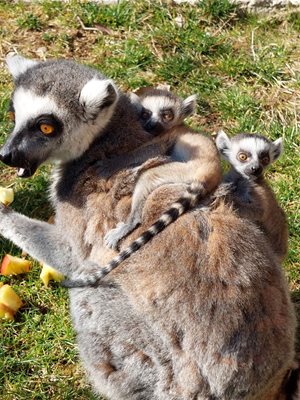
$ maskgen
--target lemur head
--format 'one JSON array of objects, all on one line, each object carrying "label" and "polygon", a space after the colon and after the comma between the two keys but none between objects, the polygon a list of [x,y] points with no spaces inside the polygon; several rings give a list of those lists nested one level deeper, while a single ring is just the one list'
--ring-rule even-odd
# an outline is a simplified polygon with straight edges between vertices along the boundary
[{"label": "lemur head", "polygon": [[150,87],[146,87],[138,90],[134,93],[131,93],[131,101],[135,106],[141,121],[143,128],[154,136],[158,135],[167,130],[182,123],[185,118],[194,113],[196,106],[196,95],[190,96],[183,100],[169,91],[164,89],[158,89]]},{"label": "lemur head", "polygon": [[7,164],[18,169],[18,175],[22,177],[29,177],[34,173],[38,166],[47,160],[66,162],[81,156],[95,138],[100,134],[111,118],[118,99],[118,92],[113,82],[94,70],[71,61],[55,61],[37,62],[15,55],[7,58],[7,66],[14,79],[15,86],[10,105],[10,114],[15,124],[12,132],[0,152],[0,160]]},{"label": "lemur head", "polygon": [[217,136],[216,141],[217,148],[225,159],[229,162],[234,169],[244,177],[248,179],[255,179],[261,175],[266,167],[267,167],[279,158],[283,150],[282,137],[273,142],[263,136],[256,134],[239,134],[231,138],[230,138],[222,131],[220,131]]}]

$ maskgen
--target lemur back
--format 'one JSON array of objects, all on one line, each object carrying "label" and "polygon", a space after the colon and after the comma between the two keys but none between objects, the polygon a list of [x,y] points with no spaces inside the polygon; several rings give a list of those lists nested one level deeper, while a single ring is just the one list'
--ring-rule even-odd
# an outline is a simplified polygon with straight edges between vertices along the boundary
[{"label": "lemur back", "polygon": [[[116,248],[119,241],[130,233],[141,223],[144,204],[150,193],[160,186],[167,184],[185,183],[187,188],[184,194],[151,226],[127,248],[106,265],[94,274],[77,280],[65,281],[64,285],[68,287],[97,285],[101,279],[147,243],[155,236],[187,211],[194,207],[208,194],[216,188],[221,179],[220,161],[217,150],[212,140],[201,134],[196,132],[182,124],[183,119],[188,115],[187,110],[191,113],[195,107],[195,97],[191,96],[182,101],[169,92],[151,89],[149,97],[151,102],[144,91],[142,99],[144,106],[150,107],[154,98],[160,96],[159,103],[161,107],[165,100],[167,104],[181,104],[181,111],[175,112],[177,124],[171,128],[163,131],[159,136],[157,135],[149,145],[143,146],[142,151],[148,152],[147,148],[154,146],[158,144],[169,154],[170,162],[148,170],[142,173],[133,191],[131,211],[127,221],[119,223],[116,228],[108,232],[105,237],[105,242],[109,247]],[[137,103],[137,99],[133,100]]]},{"label": "lemur back", "polygon": [[263,136],[255,134],[239,134],[230,139],[222,130],[216,138],[216,144],[220,152],[223,156],[231,165],[231,170],[224,176],[224,181],[231,184],[234,196],[234,203],[238,211],[242,216],[255,221],[265,232],[274,251],[280,262],[284,259],[287,253],[288,243],[288,231],[286,219],[283,210],[279,205],[272,190],[263,177],[264,170],[279,158],[283,151],[282,138],[278,139],[273,142]]}]

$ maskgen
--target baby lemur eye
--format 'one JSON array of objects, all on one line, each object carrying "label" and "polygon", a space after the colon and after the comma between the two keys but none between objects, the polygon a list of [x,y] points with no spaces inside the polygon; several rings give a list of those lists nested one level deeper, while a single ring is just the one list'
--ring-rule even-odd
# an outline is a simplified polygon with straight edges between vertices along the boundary
[{"label": "baby lemur eye", "polygon": [[169,121],[173,120],[174,116],[173,112],[170,110],[166,110],[162,112],[161,115],[162,119],[165,121]]},{"label": "baby lemur eye", "polygon": [[54,131],[54,126],[50,124],[45,124],[43,123],[39,125],[39,128],[41,132],[45,135],[49,135],[53,133]]},{"label": "baby lemur eye", "polygon": [[261,161],[262,164],[265,165],[269,164],[270,160],[269,156],[266,156],[262,158]]},{"label": "baby lemur eye", "polygon": [[152,113],[151,111],[145,110],[144,110],[141,115],[141,117],[143,120],[147,120],[151,117]]},{"label": "baby lemur eye", "polygon": [[238,154],[238,158],[241,162],[245,162],[248,158],[248,154],[244,153],[245,152],[241,152]]}]

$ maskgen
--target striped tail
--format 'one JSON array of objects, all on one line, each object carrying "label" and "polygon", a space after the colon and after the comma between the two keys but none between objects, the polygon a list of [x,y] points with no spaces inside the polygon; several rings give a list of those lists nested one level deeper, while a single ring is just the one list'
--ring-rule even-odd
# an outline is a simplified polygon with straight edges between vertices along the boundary
[{"label": "striped tail", "polygon": [[82,279],[79,278],[75,280],[65,280],[62,282],[62,286],[69,288],[92,286],[97,287],[103,277],[104,277],[121,264],[125,260],[151,240],[155,236],[162,231],[169,225],[176,220],[183,214],[190,209],[193,208],[206,193],[204,186],[200,183],[192,183],[180,199],[173,203],[169,209],[161,215],[161,216],[149,229],[145,231],[123,251],[122,251],[106,265],[93,274]]}]

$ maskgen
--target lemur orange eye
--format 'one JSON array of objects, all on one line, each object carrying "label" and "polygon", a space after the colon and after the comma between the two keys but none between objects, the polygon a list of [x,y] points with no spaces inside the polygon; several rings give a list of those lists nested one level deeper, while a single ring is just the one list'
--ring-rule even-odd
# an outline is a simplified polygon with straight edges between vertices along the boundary
[{"label": "lemur orange eye", "polygon": [[240,161],[245,162],[247,160],[248,156],[246,153],[241,152],[240,154],[239,152],[238,158]]},{"label": "lemur orange eye", "polygon": [[148,120],[151,116],[151,112],[146,110],[142,112],[141,116],[143,120]]},{"label": "lemur orange eye", "polygon": [[13,111],[9,111],[8,114],[8,118],[12,121],[14,122],[15,120],[15,113]]},{"label": "lemur orange eye", "polygon": [[48,124],[40,124],[39,128],[42,133],[46,135],[49,135],[53,133],[54,131],[54,127],[52,125]]}]

